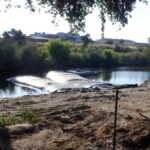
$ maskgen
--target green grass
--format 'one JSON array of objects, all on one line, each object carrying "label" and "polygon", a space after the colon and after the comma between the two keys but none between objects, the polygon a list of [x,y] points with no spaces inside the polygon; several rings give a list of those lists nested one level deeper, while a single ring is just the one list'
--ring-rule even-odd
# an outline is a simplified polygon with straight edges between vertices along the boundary
[{"label": "green grass", "polygon": [[15,124],[30,123],[36,123],[37,121],[37,117],[33,110],[26,107],[27,106],[21,105],[19,111],[19,115],[17,116],[13,115],[15,116],[1,117],[0,118],[0,126],[5,126]]}]

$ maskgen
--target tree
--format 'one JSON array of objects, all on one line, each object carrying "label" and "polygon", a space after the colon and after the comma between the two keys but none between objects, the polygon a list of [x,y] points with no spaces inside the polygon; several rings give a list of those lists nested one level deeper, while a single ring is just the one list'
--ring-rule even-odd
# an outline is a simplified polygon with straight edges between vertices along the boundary
[{"label": "tree", "polygon": [[25,41],[25,35],[21,32],[23,31],[12,29],[10,31],[6,31],[2,34],[4,35],[2,35],[4,40],[10,40],[20,42]]},{"label": "tree", "polygon": [[[123,26],[128,23],[128,17],[132,14],[130,14],[135,7],[136,2],[138,1],[142,2],[147,3],[148,0],[36,0],[39,6],[41,6],[45,8],[47,12],[53,14],[54,18],[58,15],[59,15],[65,18],[70,24],[71,30],[74,31],[83,31],[85,26],[85,17],[93,11],[96,6],[99,10],[100,16],[100,18],[102,22],[102,31],[104,31],[104,25],[106,21],[106,16],[108,16],[113,23],[119,22]],[[31,11],[35,11],[37,6],[37,5],[33,3],[33,0],[24,0],[26,1],[26,5]],[[9,0],[10,1],[9,7],[13,2],[13,0]],[[6,1],[8,2],[8,0],[5,0]]]},{"label": "tree", "polygon": [[121,46],[122,45],[124,44],[124,40],[122,39],[121,38],[119,42]]},{"label": "tree", "polygon": [[87,47],[87,46],[92,40],[91,41],[90,36],[91,35],[87,34],[83,36],[81,36],[82,44],[83,42],[83,47]]},{"label": "tree", "polygon": [[51,59],[53,65],[66,66],[64,65],[68,64],[69,60],[70,50],[70,43],[68,42],[63,42],[59,39],[54,39],[52,40],[51,40],[44,44],[45,50],[48,52],[49,56]]},{"label": "tree", "polygon": [[11,38],[8,32],[6,30],[2,35],[4,40],[10,40]]}]

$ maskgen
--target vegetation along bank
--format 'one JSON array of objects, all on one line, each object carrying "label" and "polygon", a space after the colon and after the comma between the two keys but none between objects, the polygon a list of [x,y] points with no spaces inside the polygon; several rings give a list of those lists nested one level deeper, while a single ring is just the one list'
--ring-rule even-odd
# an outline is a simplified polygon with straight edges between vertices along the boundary
[{"label": "vegetation along bank", "polygon": [[120,44],[112,45],[98,45],[88,44],[87,46],[80,44],[72,44],[68,41],[63,42],[59,39],[54,39],[44,43],[27,41],[27,40],[22,41],[14,40],[10,40],[0,39],[0,72],[10,73],[10,72],[14,73],[25,72],[37,72],[46,71],[52,69],[62,69],[78,67],[103,67],[126,66],[150,66],[150,46],[144,47],[125,47]]}]

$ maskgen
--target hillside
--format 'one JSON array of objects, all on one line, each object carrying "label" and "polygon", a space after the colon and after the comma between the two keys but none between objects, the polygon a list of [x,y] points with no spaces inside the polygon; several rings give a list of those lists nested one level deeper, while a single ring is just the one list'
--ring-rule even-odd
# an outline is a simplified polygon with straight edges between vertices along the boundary
[{"label": "hillside", "polygon": [[[54,34],[40,33],[35,32],[35,33],[30,35],[28,38],[33,41],[42,42],[47,42],[47,41],[55,38],[59,38],[63,41],[67,41],[68,40],[72,42],[73,43],[80,44],[84,41],[82,41],[82,36],[78,35],[79,34],[65,33],[62,32]],[[120,44],[124,46],[148,46],[148,43],[142,43],[136,42],[132,40],[126,39],[117,39],[105,38],[101,38],[103,39],[95,40],[95,41],[91,39],[91,40],[94,45],[97,44],[106,44],[113,45]]]},{"label": "hillside", "polygon": [[100,39],[94,42],[97,44],[108,44],[113,45],[120,44],[124,46],[143,46],[141,47],[146,46],[148,46],[148,43],[141,43],[137,42],[127,39],[118,39],[104,38],[105,39]]}]

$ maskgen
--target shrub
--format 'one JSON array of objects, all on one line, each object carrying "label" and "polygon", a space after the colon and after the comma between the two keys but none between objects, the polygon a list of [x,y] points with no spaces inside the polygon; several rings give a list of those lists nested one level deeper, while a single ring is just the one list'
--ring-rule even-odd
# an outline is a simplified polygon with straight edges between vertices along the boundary
[{"label": "shrub", "polygon": [[104,62],[105,64],[103,65],[110,67],[114,66],[119,65],[119,55],[112,50],[110,49],[111,50],[107,49],[109,50],[104,50],[103,53]]},{"label": "shrub", "polygon": [[81,47],[76,46],[72,46],[70,49],[71,53],[78,52],[82,52]]},{"label": "shrub", "polygon": [[35,45],[27,45],[22,48],[21,60],[22,68],[24,68],[24,70],[36,71],[37,70],[43,70],[43,68],[46,64],[46,55],[47,55],[45,51],[42,48]]},{"label": "shrub", "polygon": [[17,44],[18,43],[4,42],[0,42],[0,71],[3,72],[11,72],[9,71],[13,72],[13,70],[18,70],[20,66],[19,63],[20,65],[20,59],[19,48]]},{"label": "shrub", "polygon": [[148,57],[150,57],[150,47],[145,47],[142,52],[143,54],[143,56]]},{"label": "shrub", "polygon": [[88,66],[91,67],[101,67],[103,64],[103,58],[102,57],[95,53],[91,53],[86,61],[87,63],[87,68]]},{"label": "shrub", "polygon": [[50,58],[54,65],[64,66],[67,65],[68,61],[69,61],[70,49],[71,46],[69,42],[61,42],[61,40],[59,39],[53,39],[55,40],[51,40],[46,43],[45,42],[45,46],[44,44],[46,50],[48,51],[49,55]]}]

